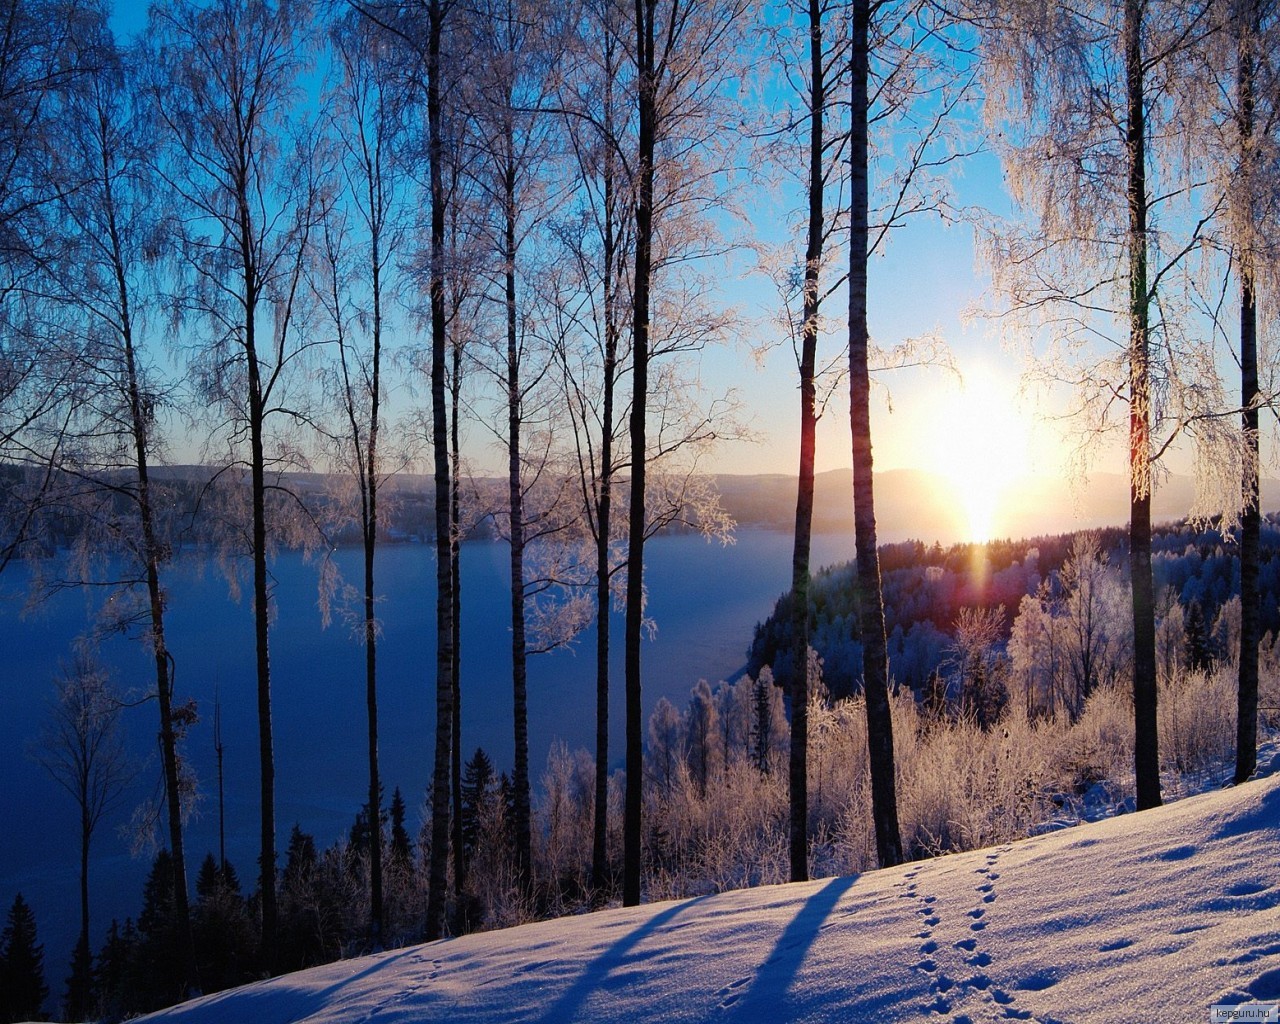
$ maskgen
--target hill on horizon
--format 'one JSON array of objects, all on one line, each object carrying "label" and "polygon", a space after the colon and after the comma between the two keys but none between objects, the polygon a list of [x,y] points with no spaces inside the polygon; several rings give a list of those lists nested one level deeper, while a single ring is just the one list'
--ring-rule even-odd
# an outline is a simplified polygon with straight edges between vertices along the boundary
[{"label": "hill on horizon", "polygon": [[[1022,495],[1021,509],[1003,511],[997,535],[1014,539],[1067,533],[1127,523],[1129,514],[1129,483],[1124,474],[1096,473],[1083,482],[1049,477],[1037,478],[1029,491]],[[947,495],[947,482],[940,475],[913,469],[896,469],[875,473],[878,539],[883,543],[913,539],[946,544],[965,541],[964,524]],[[796,477],[788,474],[715,475],[723,505],[741,525],[762,525],[791,531],[795,523]],[[822,472],[815,477],[814,530],[820,532],[853,532],[852,471],[846,468]],[[1179,520],[1188,514],[1196,498],[1193,478],[1173,474],[1160,483],[1153,497],[1153,517],[1157,522]],[[1262,480],[1263,510],[1280,510],[1280,480]]]},{"label": "hill on horizon", "polygon": [[[955,1024],[1010,1020],[1057,1024],[1121,1021],[1200,1022],[1214,1005],[1280,1000],[1280,869],[1274,854],[1280,835],[1280,779],[1271,777],[1139,814],[1128,814],[1007,844],[854,876],[708,895],[688,900],[607,911],[455,938],[328,965],[207,997],[140,1019],[156,1024],[418,1024],[437,1021],[483,1024],[631,1024],[644,1020],[746,1024],[945,1021]],[[1280,758],[1272,747],[1261,760],[1273,773]]]}]

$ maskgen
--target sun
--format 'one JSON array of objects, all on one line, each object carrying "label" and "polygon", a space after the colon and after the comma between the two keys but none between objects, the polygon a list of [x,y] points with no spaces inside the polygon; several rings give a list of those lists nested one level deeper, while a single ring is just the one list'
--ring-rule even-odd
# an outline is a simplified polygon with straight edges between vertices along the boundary
[{"label": "sun", "polygon": [[981,543],[993,539],[1005,523],[1005,514],[1017,501],[1017,490],[1031,472],[1031,428],[1029,419],[1019,408],[1015,385],[990,372],[973,371],[965,374],[963,384],[942,396],[933,433],[936,443],[930,458],[931,468],[945,480],[948,496],[955,504],[956,517],[970,540]]}]

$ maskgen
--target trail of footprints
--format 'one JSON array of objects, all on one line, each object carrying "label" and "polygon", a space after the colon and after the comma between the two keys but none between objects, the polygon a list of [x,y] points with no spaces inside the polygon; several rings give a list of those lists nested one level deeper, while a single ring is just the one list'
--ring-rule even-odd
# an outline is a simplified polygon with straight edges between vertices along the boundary
[{"label": "trail of footprints", "polygon": [[[922,866],[917,866],[904,876],[907,884],[901,896],[918,900],[923,928],[914,935],[923,941],[918,950],[922,958],[912,966],[928,977],[930,999],[923,1008],[946,1018],[954,1024],[974,1024],[974,1017],[963,1011],[982,1012],[983,1019],[990,1019],[993,1010],[997,1019],[1034,1021],[1031,1012],[1016,1006],[1014,996],[995,986],[983,969],[992,964],[992,955],[981,947],[981,937],[988,925],[987,914],[998,898],[995,882],[1001,877],[995,868],[1001,854],[1011,849],[1007,845],[986,855],[985,864],[974,872],[982,879],[974,888],[977,899],[974,907],[966,912],[960,923],[968,934],[943,946],[935,935],[935,929],[942,921],[936,895],[921,893],[917,881]],[[944,957],[947,962],[960,961],[954,977],[938,963]],[[1054,980],[1041,977],[1039,988],[1047,987]]]}]

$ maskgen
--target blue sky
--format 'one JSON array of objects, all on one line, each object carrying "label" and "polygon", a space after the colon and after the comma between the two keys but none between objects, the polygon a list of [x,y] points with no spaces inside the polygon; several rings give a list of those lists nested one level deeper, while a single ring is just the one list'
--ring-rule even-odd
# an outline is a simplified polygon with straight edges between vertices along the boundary
[{"label": "blue sky", "polygon": [[[1036,451],[1029,468],[1035,472],[1057,477],[1062,471],[1058,428],[1045,423],[1034,400],[1018,394],[1022,355],[1005,350],[990,322],[979,319],[966,322],[965,312],[985,302],[988,280],[976,265],[972,230],[966,226],[943,227],[936,219],[923,217],[898,231],[886,253],[872,262],[870,318],[873,341],[885,348],[933,331],[945,340],[965,381],[981,380],[987,402],[994,396],[1020,416],[1033,437]],[[795,364],[789,343],[774,344],[761,359],[758,350],[778,339],[769,322],[779,304],[773,286],[764,274],[746,272],[726,285],[725,300],[739,307],[746,328],[737,343],[703,353],[701,373],[710,390],[737,389],[757,441],[728,444],[716,457],[715,468],[722,472],[794,472],[798,449],[798,402]],[[939,411],[950,402],[951,413],[982,419],[981,408],[964,412],[961,383],[942,369],[917,369],[883,374],[873,402],[873,440],[877,469],[938,469],[938,449],[956,427],[940,422]],[[997,160],[984,154],[959,166],[955,182],[960,204],[1006,207]],[[820,425],[818,470],[847,467],[850,463],[846,396],[838,393]],[[146,5],[135,0],[117,0],[111,24],[124,39],[146,28]],[[823,339],[829,357],[843,346],[839,337]],[[483,466],[491,454],[477,450],[472,456]],[[751,225],[766,235],[777,230],[775,225]]]}]

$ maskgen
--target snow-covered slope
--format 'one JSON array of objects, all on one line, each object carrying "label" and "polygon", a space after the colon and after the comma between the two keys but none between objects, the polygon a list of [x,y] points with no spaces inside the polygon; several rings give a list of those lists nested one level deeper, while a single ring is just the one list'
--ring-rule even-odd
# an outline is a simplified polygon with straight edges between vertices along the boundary
[{"label": "snow-covered slope", "polygon": [[204,998],[145,1019],[160,1024],[218,1024],[492,1022],[635,1024],[642,1021],[782,1024],[789,1021],[871,1022],[894,1021],[1185,1022],[1207,1022],[1211,1004],[1280,997],[1280,779],[1270,778],[1234,790],[1205,794],[1150,813],[1123,816],[1013,844],[854,877],[756,889],[597,914],[439,942],[319,968]]}]

